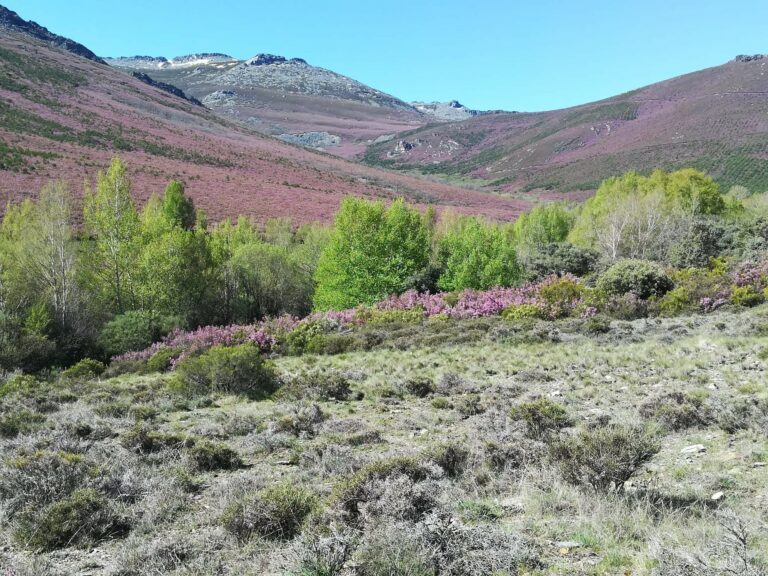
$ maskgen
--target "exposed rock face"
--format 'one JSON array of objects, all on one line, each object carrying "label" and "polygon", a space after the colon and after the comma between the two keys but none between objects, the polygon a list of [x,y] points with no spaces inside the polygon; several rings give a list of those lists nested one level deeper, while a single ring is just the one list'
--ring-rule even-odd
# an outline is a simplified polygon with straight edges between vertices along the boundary
[{"label": "exposed rock face", "polygon": [[149,85],[169,93],[180,98],[182,98],[191,102],[196,105],[200,106],[204,105],[200,101],[193,97],[189,97],[180,89],[170,84],[153,80],[153,79],[146,74],[138,71],[133,71],[130,75]]},{"label": "exposed rock face", "polygon": [[292,143],[313,148],[323,148],[327,146],[337,146],[341,143],[341,139],[338,135],[333,135],[327,132],[308,132],[299,134],[282,134],[278,136],[281,140]]},{"label": "exposed rock face", "polygon": [[440,120],[451,121],[458,121],[473,117],[483,113],[466,107],[456,100],[448,102],[415,102],[411,103],[416,109],[425,114],[427,114]]},{"label": "exposed rock face", "polygon": [[175,57],[170,60],[164,57],[140,56],[136,56],[109,58],[103,59],[110,65],[120,68],[143,70],[147,71],[171,68],[181,68],[235,61],[234,57],[219,53],[199,53]]},{"label": "exposed rock face", "polygon": [[47,29],[32,21],[27,21],[23,19],[16,13],[0,5],[0,29],[5,29],[25,33],[37,39],[45,42],[51,45],[65,50],[96,62],[104,63],[104,61],[83,45],[64,37],[58,35],[51,32]]},{"label": "exposed rock face", "polygon": [[754,55],[738,55],[735,57],[735,61],[740,62],[748,62],[752,61],[761,60],[767,56],[763,54],[756,54]]}]

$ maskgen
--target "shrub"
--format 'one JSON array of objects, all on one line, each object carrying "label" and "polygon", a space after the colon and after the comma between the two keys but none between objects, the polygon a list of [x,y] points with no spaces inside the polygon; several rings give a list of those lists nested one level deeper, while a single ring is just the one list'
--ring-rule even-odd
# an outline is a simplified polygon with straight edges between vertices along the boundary
[{"label": "shrub", "polygon": [[325,416],[319,406],[315,404],[292,406],[289,412],[278,417],[273,424],[271,429],[275,432],[283,432],[292,434],[296,436],[313,437],[315,434],[315,426],[324,420]]},{"label": "shrub", "polygon": [[510,417],[514,420],[520,420],[525,422],[527,435],[532,438],[540,439],[549,437],[551,433],[572,425],[572,420],[562,406],[547,399],[542,398],[531,402],[521,404],[513,408],[510,413]]},{"label": "shrub", "polygon": [[457,411],[466,418],[476,415],[481,414],[486,410],[482,403],[480,396],[475,394],[470,394],[458,399],[455,406]]},{"label": "shrub", "polygon": [[18,436],[20,434],[26,434],[41,429],[47,419],[44,415],[24,409],[4,413],[0,413],[0,437],[11,438]]},{"label": "shrub", "polygon": [[609,295],[621,295],[632,293],[643,299],[653,296],[662,296],[674,287],[673,281],[659,265],[652,262],[641,260],[625,259],[614,264],[598,278],[597,287]]},{"label": "shrub", "polygon": [[633,320],[648,316],[648,303],[635,294],[631,292],[623,295],[615,295],[609,298],[604,306],[604,310],[607,315],[622,320]]},{"label": "shrub", "polygon": [[304,352],[312,354],[333,355],[340,354],[351,351],[355,348],[357,341],[353,336],[346,334],[318,334],[310,339],[305,348]]},{"label": "shrub", "polygon": [[436,446],[427,451],[426,457],[440,467],[448,477],[455,478],[461,475],[465,469],[469,456],[469,452],[464,446],[453,443],[449,443]]},{"label": "shrub", "polygon": [[438,397],[431,400],[431,405],[433,408],[442,410],[445,409],[449,409],[453,407],[451,403],[447,398],[442,397]]},{"label": "shrub", "polygon": [[358,565],[356,571],[359,576],[435,576],[437,571],[428,543],[423,541],[411,526],[386,525],[375,530],[368,539],[362,543],[357,556]]},{"label": "shrub", "polygon": [[314,370],[297,375],[292,378],[281,387],[277,395],[282,399],[297,400],[309,400],[324,401],[331,400],[344,401],[348,400],[351,393],[350,381],[342,372],[335,370]]},{"label": "shrub", "polygon": [[124,519],[120,518],[106,499],[93,489],[81,489],[39,511],[35,509],[27,509],[20,515],[14,535],[19,542],[32,549],[48,551],[73,545],[83,545],[87,546],[108,538],[124,535],[128,530],[128,526]]},{"label": "shrub", "polygon": [[146,370],[149,372],[165,372],[171,369],[173,361],[180,353],[179,349],[169,348],[164,348],[159,350],[148,359],[146,363]]},{"label": "shrub", "polygon": [[89,358],[85,358],[62,372],[62,378],[73,380],[84,380],[91,379],[104,373],[106,366],[101,362]]},{"label": "shrub", "polygon": [[250,343],[233,347],[215,346],[201,355],[188,357],[179,362],[176,368],[177,374],[176,387],[188,393],[201,395],[211,392],[220,392],[242,394],[255,399],[262,399],[276,390],[277,380],[272,366],[263,360],[259,348]]},{"label": "shrub", "polygon": [[644,403],[640,408],[640,414],[646,418],[653,418],[669,430],[676,431],[696,426],[705,426],[711,422],[712,417],[711,410],[705,405],[702,397],[678,392],[672,392]]},{"label": "shrub", "polygon": [[347,522],[354,523],[360,518],[359,504],[367,502],[371,499],[374,485],[380,483],[384,480],[397,476],[404,476],[414,483],[423,481],[430,477],[431,471],[422,461],[412,457],[400,456],[371,463],[350,477],[342,481],[335,487],[332,498],[332,502],[340,506],[344,518]]},{"label": "shrub", "polygon": [[501,314],[504,319],[515,321],[530,319],[542,319],[547,315],[541,306],[534,304],[513,304],[503,310]]},{"label": "shrub", "polygon": [[594,250],[579,247],[569,243],[549,243],[534,250],[526,256],[525,263],[526,278],[532,282],[554,274],[572,274],[578,276],[583,276],[595,270],[598,255]]},{"label": "shrub", "polygon": [[129,311],[114,318],[105,325],[98,338],[99,345],[108,356],[115,356],[131,351],[143,350],[178,326],[179,322],[176,318],[161,316],[154,313],[143,311]]},{"label": "shrub", "polygon": [[555,441],[550,447],[550,457],[558,466],[565,480],[575,485],[587,487],[600,491],[620,491],[625,483],[641,465],[650,460],[659,450],[660,446],[654,437],[642,429],[620,425],[604,425],[588,430],[583,430],[574,436]]},{"label": "shrub", "polygon": [[596,315],[590,317],[585,320],[582,326],[583,330],[588,334],[603,334],[609,332],[611,328],[611,319],[603,315]]},{"label": "shrub", "polygon": [[416,324],[421,322],[424,318],[424,311],[418,308],[407,310],[372,310],[367,318],[367,322],[374,325],[397,323],[404,324]]},{"label": "shrub", "polygon": [[337,531],[332,526],[330,530],[315,530],[309,533],[302,534],[300,543],[296,548],[296,576],[337,576],[341,575],[357,544],[358,536],[352,531]]},{"label": "shrub", "polygon": [[247,495],[228,505],[223,512],[220,521],[224,528],[241,539],[246,539],[255,534],[270,540],[291,540],[299,533],[305,520],[316,506],[317,500],[313,493],[295,484],[286,483],[270,487],[255,495]]},{"label": "shrub", "polygon": [[762,293],[756,291],[754,287],[750,285],[739,287],[734,287],[730,299],[732,304],[744,307],[752,307],[761,304],[765,299]]},{"label": "shrub", "polygon": [[503,510],[497,505],[491,502],[470,500],[460,501],[458,507],[462,517],[465,522],[487,522],[497,520],[503,516]]},{"label": "shrub", "polygon": [[423,398],[435,392],[436,387],[434,383],[431,379],[423,377],[413,377],[406,380],[404,387],[407,392],[412,395],[421,398]]},{"label": "shrub", "polygon": [[283,342],[283,347],[288,354],[295,355],[300,355],[304,353],[311,340],[315,337],[329,333],[337,328],[333,323],[323,320],[308,320],[299,323],[295,328],[288,333]]},{"label": "shrub", "polygon": [[238,453],[226,444],[220,443],[215,443],[205,440],[199,440],[187,451],[194,465],[201,471],[228,470],[233,470],[243,467],[243,462]]},{"label": "shrub", "polygon": [[586,291],[585,287],[578,282],[575,278],[566,276],[562,277],[551,277],[547,279],[540,284],[538,292],[539,298],[543,301],[546,314],[549,318],[559,318],[568,316],[572,314],[576,308],[581,303]]},{"label": "shrub", "polygon": [[670,317],[682,314],[690,310],[699,303],[694,301],[690,292],[686,287],[679,286],[665,294],[657,304],[657,309],[661,315]]}]

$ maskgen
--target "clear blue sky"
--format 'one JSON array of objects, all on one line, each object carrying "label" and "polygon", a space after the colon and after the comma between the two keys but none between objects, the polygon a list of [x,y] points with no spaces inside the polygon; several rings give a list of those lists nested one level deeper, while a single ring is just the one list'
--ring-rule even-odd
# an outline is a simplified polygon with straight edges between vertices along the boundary
[{"label": "clear blue sky", "polygon": [[103,56],[144,54],[170,56],[213,50],[244,58],[263,52],[306,59],[310,63],[340,72],[405,100],[459,100],[473,108],[533,111],[564,107],[600,99],[673,76],[723,63],[739,53],[768,52],[768,0],[509,0],[389,0],[373,2],[361,0],[0,0],[4,5],[62,35],[73,38]]}]

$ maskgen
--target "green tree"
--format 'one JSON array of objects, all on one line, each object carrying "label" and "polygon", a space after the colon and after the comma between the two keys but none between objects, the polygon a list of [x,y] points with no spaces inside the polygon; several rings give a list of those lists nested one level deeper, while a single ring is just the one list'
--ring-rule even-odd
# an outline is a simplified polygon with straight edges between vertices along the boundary
[{"label": "green tree", "polygon": [[165,218],[171,225],[179,227],[186,230],[191,230],[195,227],[196,221],[196,213],[193,200],[185,194],[184,186],[180,181],[172,180],[167,186],[165,190],[161,208],[162,213]]},{"label": "green tree", "polygon": [[331,236],[320,257],[315,277],[317,286],[314,298],[315,307],[319,309],[341,309],[363,304],[370,304],[391,294],[401,292],[409,278],[427,266],[429,259],[429,227],[424,217],[415,209],[410,207],[401,199],[394,201],[388,209],[382,202],[372,202],[357,198],[345,198],[337,215]]},{"label": "green tree", "polygon": [[87,230],[92,235],[93,240],[88,258],[90,270],[94,278],[96,290],[111,308],[121,313],[130,308],[134,302],[134,277],[136,250],[135,242],[139,232],[139,218],[131,196],[131,183],[126,171],[125,166],[119,158],[114,158],[106,173],[98,172],[95,194],[86,186],[84,202],[84,218]]},{"label": "green tree", "polygon": [[479,289],[486,289],[497,286],[510,286],[519,281],[521,274],[513,244],[500,226],[486,222],[476,217],[463,217],[450,224],[440,237],[438,247],[439,258],[443,264],[443,272],[437,284],[443,290],[454,291],[468,288]]},{"label": "green tree", "polygon": [[512,236],[518,249],[523,248],[527,250],[533,250],[552,243],[564,242],[570,231],[574,221],[574,215],[563,203],[553,202],[534,207],[531,211],[522,214],[514,223],[511,228]]}]

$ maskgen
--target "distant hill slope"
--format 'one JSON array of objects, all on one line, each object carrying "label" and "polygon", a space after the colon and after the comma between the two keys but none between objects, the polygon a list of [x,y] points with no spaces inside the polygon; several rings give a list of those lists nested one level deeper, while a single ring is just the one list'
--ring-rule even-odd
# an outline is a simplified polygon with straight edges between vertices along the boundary
[{"label": "distant hill slope", "polygon": [[93,179],[97,170],[104,168],[116,153],[127,161],[139,202],[160,191],[170,178],[181,178],[198,205],[206,209],[213,221],[243,213],[260,218],[289,216],[300,222],[330,218],[345,194],[387,199],[402,195],[413,201],[510,220],[524,208],[526,204],[358,164],[284,143],[222,118],[207,109],[145,83],[68,47],[77,44],[40,38],[33,27],[5,27],[0,35],[0,212],[8,201],[35,195],[46,180],[63,177],[79,195],[85,178]]},{"label": "distant hill slope", "polygon": [[405,102],[338,73],[311,65],[301,58],[288,59],[270,54],[259,54],[247,60],[238,60],[224,54],[213,53],[190,55],[171,59],[141,56],[135,57],[106,58],[107,63],[117,68],[144,73],[154,80],[175,86],[221,115],[244,123],[261,132],[349,158],[360,153],[377,138],[390,137],[399,132],[411,130],[427,123],[429,117]]},{"label": "distant hill slope", "polygon": [[471,176],[487,182],[491,188],[510,191],[544,188],[562,192],[594,189],[601,179],[632,169],[646,171],[657,167],[670,168],[693,166],[706,170],[724,185],[742,184],[756,191],[768,190],[768,57],[757,56],[739,57],[723,65],[678,77],[605,100],[568,109],[537,113],[510,113],[476,116],[463,121],[425,127],[371,147],[366,156],[367,163],[430,173]]}]

